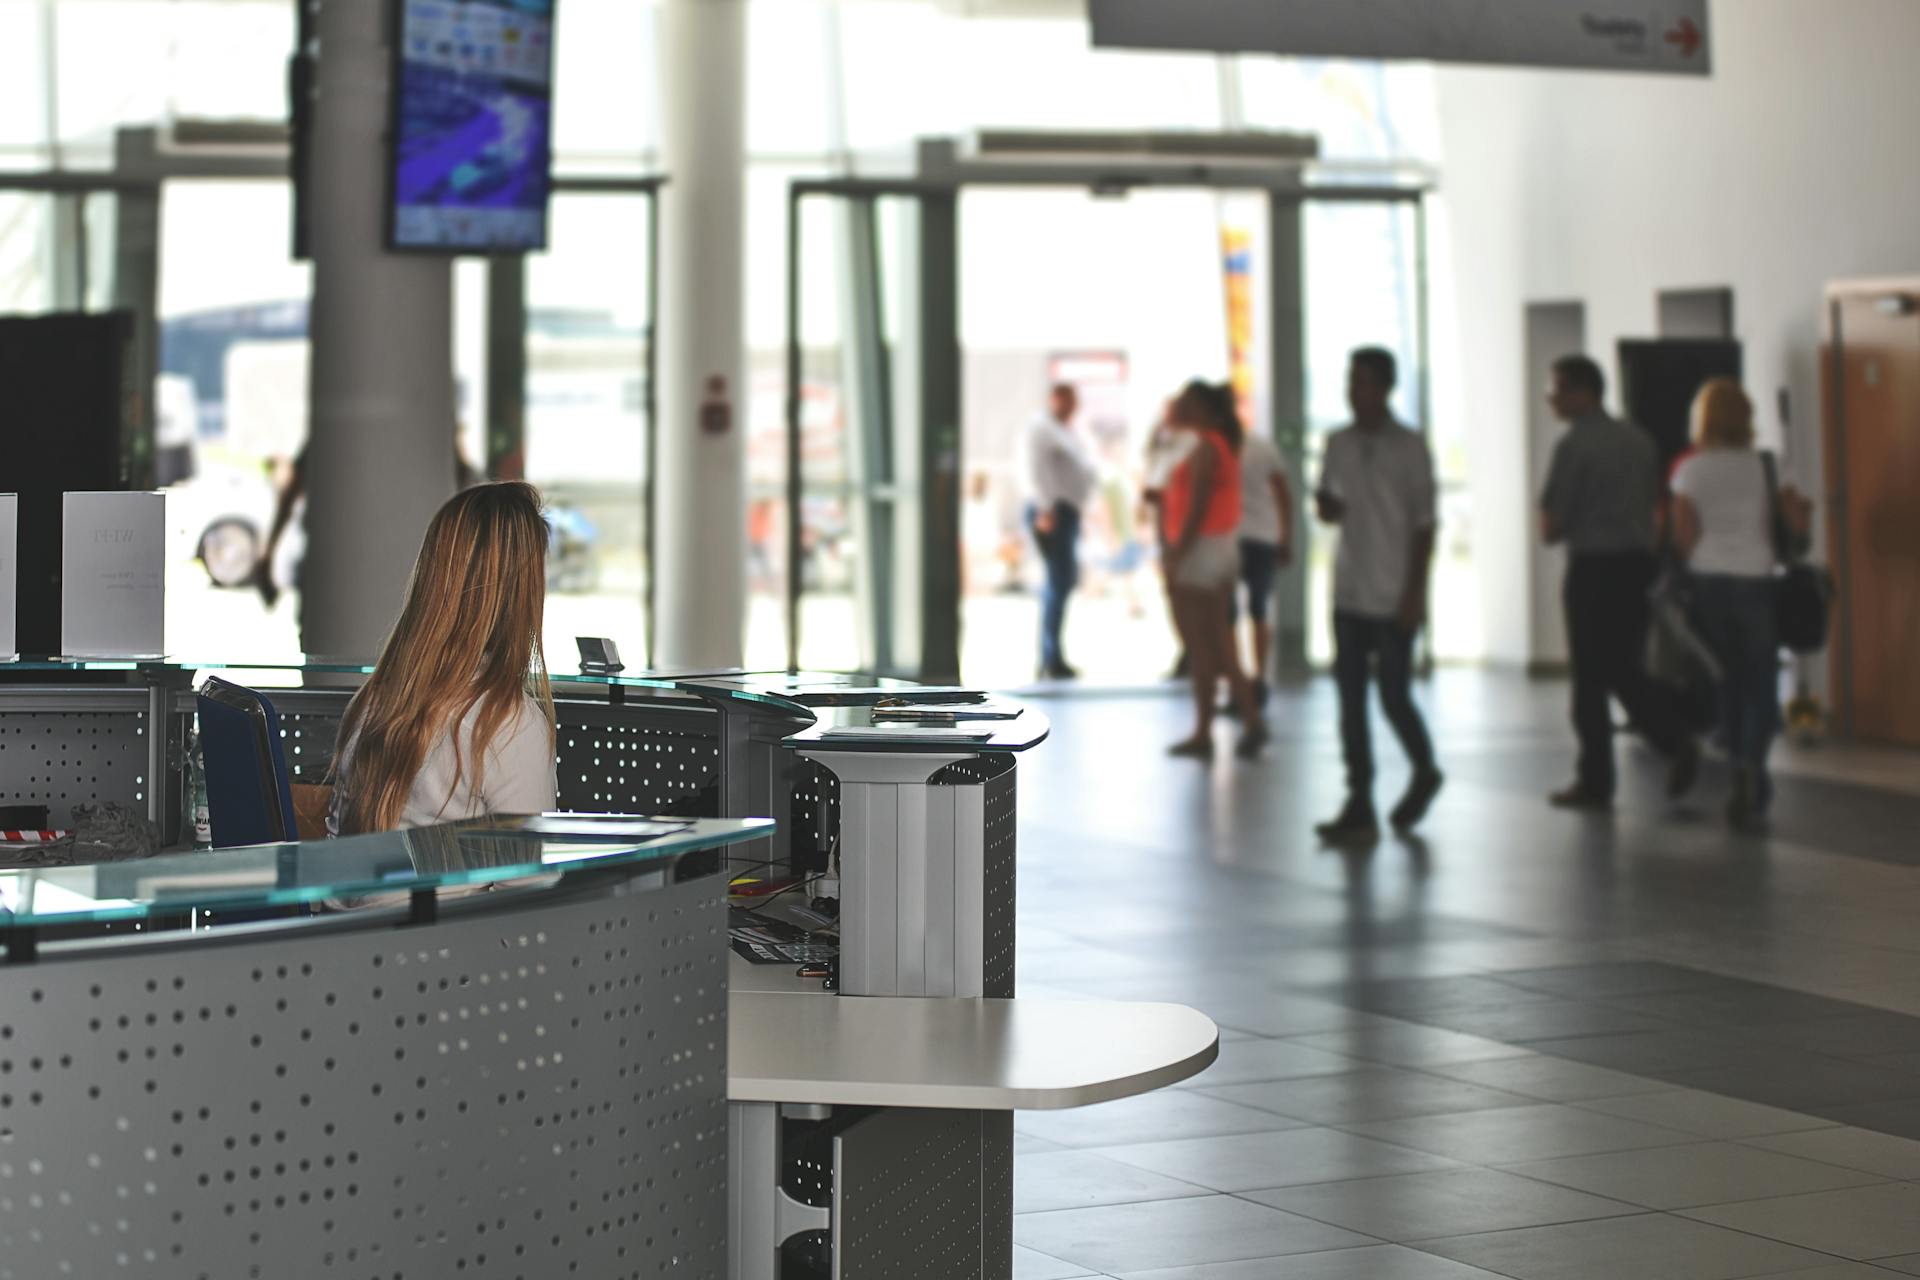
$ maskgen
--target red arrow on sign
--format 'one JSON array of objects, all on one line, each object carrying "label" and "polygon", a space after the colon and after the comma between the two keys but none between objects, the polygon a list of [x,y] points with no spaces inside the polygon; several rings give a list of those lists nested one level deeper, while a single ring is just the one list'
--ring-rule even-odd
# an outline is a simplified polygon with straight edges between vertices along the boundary
[{"label": "red arrow on sign", "polygon": [[1702,34],[1696,24],[1690,18],[1682,17],[1675,28],[1666,33],[1665,38],[1667,42],[1676,45],[1684,58],[1691,59],[1697,52],[1702,42]]}]

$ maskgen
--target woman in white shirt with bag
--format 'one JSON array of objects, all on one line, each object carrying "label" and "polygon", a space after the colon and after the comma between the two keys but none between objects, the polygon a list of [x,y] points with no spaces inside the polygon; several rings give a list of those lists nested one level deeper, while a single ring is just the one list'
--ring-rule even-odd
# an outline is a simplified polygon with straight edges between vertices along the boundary
[{"label": "woman in white shirt with bag", "polygon": [[1810,524],[1811,504],[1791,486],[1778,486],[1771,455],[1754,449],[1753,405],[1736,380],[1718,377],[1702,387],[1693,405],[1695,452],[1678,467],[1672,480],[1675,543],[1689,565],[1696,625],[1723,668],[1720,701],[1723,737],[1734,771],[1727,817],[1739,829],[1763,824],[1773,794],[1766,761],[1779,726],[1778,656],[1780,645],[1775,614],[1776,574],[1782,539],[1804,537]]}]

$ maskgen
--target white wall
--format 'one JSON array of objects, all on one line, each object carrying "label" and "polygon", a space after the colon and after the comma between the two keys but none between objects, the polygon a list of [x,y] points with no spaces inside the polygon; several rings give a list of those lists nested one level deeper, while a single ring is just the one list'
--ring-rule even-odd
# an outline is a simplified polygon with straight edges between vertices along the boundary
[{"label": "white wall", "polygon": [[1532,524],[1525,460],[1523,307],[1527,301],[1584,300],[1591,352],[1611,370],[1616,339],[1655,334],[1655,293],[1664,288],[1729,284],[1734,289],[1737,336],[1744,342],[1747,375],[1768,443],[1779,443],[1774,391],[1789,389],[1795,423],[1785,446],[1787,472],[1817,491],[1819,303],[1830,278],[1920,271],[1920,72],[1920,4],[1908,0],[1715,0],[1712,11],[1715,74],[1709,79],[1444,67],[1434,73],[1441,128],[1444,199],[1436,229],[1453,258],[1435,303],[1450,310],[1459,349],[1436,378],[1437,406],[1469,430],[1488,657],[1515,664],[1532,658],[1531,610],[1558,608],[1557,599],[1530,599],[1527,550]]}]

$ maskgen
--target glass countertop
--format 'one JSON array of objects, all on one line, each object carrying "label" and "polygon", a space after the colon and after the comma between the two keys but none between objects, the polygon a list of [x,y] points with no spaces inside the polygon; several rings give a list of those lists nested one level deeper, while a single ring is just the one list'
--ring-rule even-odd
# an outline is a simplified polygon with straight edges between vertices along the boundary
[{"label": "glass countertop", "polygon": [[[1002,719],[934,718],[909,723],[890,717],[889,711],[870,701],[855,705],[830,705],[819,708],[815,723],[782,739],[781,745],[813,754],[831,751],[959,754],[1023,752],[1043,743],[1051,732],[1047,716],[1023,704],[1002,703],[1011,714]],[[921,700],[909,689],[902,700],[937,712],[941,699]]]},{"label": "glass countertop", "polygon": [[[714,687],[747,696],[777,693],[790,682],[809,687],[872,683],[868,677],[822,673],[790,674],[784,671],[755,671],[742,668],[691,667],[654,669],[626,669],[616,672],[581,670],[575,661],[552,664],[548,674],[552,683],[672,689]],[[371,663],[319,655],[286,655],[240,659],[197,659],[186,656],[155,658],[61,657],[0,662],[0,676],[8,672],[191,672],[206,671],[281,672],[292,674],[368,676],[374,671]]]},{"label": "glass countertop", "polygon": [[[936,741],[935,735],[888,731],[886,746],[876,734],[857,749],[843,739],[850,730],[869,723],[874,704],[898,699],[922,706],[992,701],[986,692],[962,687],[920,685],[907,680],[856,674],[695,668],[597,672],[562,666],[548,673],[557,691],[573,686],[655,689],[699,698],[710,703],[729,702],[772,708],[797,722],[816,721],[789,740],[792,745],[845,749],[952,750],[961,743],[955,734]],[[148,673],[230,671],[268,692],[305,676],[367,676],[372,666],[312,654],[279,659],[199,661],[73,658],[0,664],[0,678],[8,671],[136,671]],[[1050,731],[1045,717],[1029,708],[1019,720],[997,722],[992,733],[976,740],[982,751],[1020,751],[1039,744]]]},{"label": "glass countertop", "polygon": [[654,819],[612,815],[552,814],[536,816],[491,816],[460,823],[344,838],[186,853],[133,861],[0,870],[0,933],[10,929],[92,921],[136,920],[199,909],[244,910],[483,883],[620,865],[671,864],[684,854],[767,837],[776,828],[773,819]]}]

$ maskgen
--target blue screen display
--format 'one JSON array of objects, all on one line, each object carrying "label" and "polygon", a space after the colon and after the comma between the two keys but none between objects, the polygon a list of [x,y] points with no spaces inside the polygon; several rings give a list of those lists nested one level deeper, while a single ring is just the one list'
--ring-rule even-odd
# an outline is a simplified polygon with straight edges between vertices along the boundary
[{"label": "blue screen display", "polygon": [[396,248],[488,253],[544,248],[551,165],[551,105],[553,0],[402,0],[393,117],[391,242]]}]

